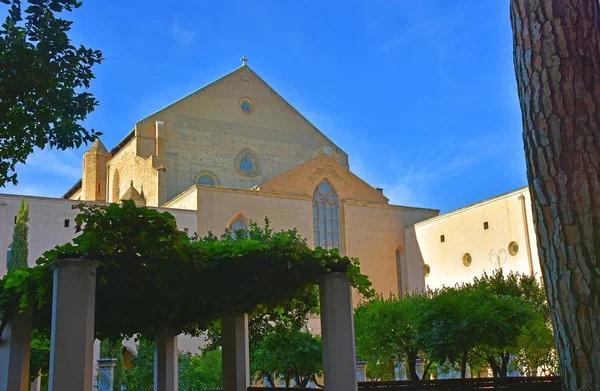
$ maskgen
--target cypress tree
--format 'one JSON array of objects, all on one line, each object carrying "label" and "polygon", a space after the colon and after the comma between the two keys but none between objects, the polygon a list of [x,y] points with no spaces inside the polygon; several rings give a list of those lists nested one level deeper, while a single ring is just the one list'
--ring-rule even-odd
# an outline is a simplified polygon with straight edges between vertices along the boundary
[{"label": "cypress tree", "polygon": [[28,266],[28,228],[27,224],[28,220],[28,203],[21,197],[19,210],[18,212],[14,229],[12,247],[8,261],[8,270],[13,270],[27,268]]}]

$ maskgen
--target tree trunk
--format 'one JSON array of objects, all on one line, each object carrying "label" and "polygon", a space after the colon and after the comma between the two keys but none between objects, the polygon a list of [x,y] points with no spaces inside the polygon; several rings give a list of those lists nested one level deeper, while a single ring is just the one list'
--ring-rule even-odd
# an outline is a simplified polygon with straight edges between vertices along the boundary
[{"label": "tree trunk", "polygon": [[417,355],[412,353],[408,353],[407,356],[408,365],[409,369],[408,374],[411,380],[413,381],[420,380],[416,370]]},{"label": "tree trunk", "polygon": [[511,356],[509,352],[504,352],[500,354],[502,364],[500,368],[499,375],[501,377],[507,377],[508,375],[508,365],[510,361]]},{"label": "tree trunk", "polygon": [[429,361],[425,367],[424,366],[424,371],[422,376],[421,379],[422,380],[426,380],[428,377],[428,372],[430,368],[433,363],[433,361]]},{"label": "tree trunk", "polygon": [[559,354],[563,387],[569,390],[600,390],[600,123],[600,36],[598,0],[511,0],[511,18],[514,42],[514,62],[522,113],[527,170],[540,258]]},{"label": "tree trunk", "polygon": [[468,350],[465,350],[463,354],[461,366],[461,378],[464,379],[466,378],[466,373],[468,357]]},{"label": "tree trunk", "polygon": [[493,376],[496,377],[500,377],[500,366],[497,364],[496,359],[495,357],[491,356],[486,360],[490,366],[491,370],[492,368]]}]

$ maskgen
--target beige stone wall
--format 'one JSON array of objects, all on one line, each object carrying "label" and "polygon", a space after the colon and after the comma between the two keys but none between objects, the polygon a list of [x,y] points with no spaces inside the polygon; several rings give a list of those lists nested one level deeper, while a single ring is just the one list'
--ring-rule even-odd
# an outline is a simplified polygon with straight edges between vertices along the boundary
[{"label": "beige stone wall", "polygon": [[347,199],[365,201],[377,203],[387,204],[388,199],[376,189],[366,183],[327,155],[321,155],[304,164],[294,168],[283,174],[262,183],[259,187],[261,191],[277,192],[295,194],[302,194],[312,196],[315,189],[319,182],[325,178],[332,183],[340,199]]},{"label": "beige stone wall", "polygon": [[[437,215],[437,210],[410,208],[360,202],[347,201],[343,203],[340,219],[341,245],[341,253],[361,259],[361,268],[371,279],[377,292],[386,295],[398,293],[398,285],[395,252],[398,247],[404,248],[404,226]],[[297,229],[300,235],[306,238],[310,246],[314,245],[312,221],[312,196],[290,195],[260,191],[226,189],[213,187],[197,186],[198,202],[198,233],[203,236],[210,231],[219,235],[237,216],[242,215],[247,219],[262,223],[265,216],[270,218],[273,229]],[[359,302],[359,297],[355,295],[355,303]]]},{"label": "beige stone wall", "polygon": [[[396,258],[396,250],[404,251],[404,227],[417,221],[421,221],[430,217],[437,215],[437,211],[425,209],[413,209],[391,206],[387,206],[354,202],[345,202],[343,206],[344,222],[343,228],[345,247],[344,253],[360,259],[362,272],[368,275],[376,291],[386,297],[390,294],[398,295],[398,274]],[[404,284],[408,284],[408,276],[403,277]],[[354,301],[360,300],[355,294]],[[402,270],[406,273],[406,266]]]},{"label": "beige stone wall", "polygon": [[[440,216],[417,224],[413,228],[407,229],[407,243],[413,288],[420,288],[424,285],[433,288],[471,281],[474,277],[479,276],[485,271],[490,272],[498,267],[496,263],[491,261],[490,253],[500,254],[502,249],[506,254],[506,262],[500,266],[507,272],[512,271],[535,275],[541,278],[537,247],[531,212],[530,194],[527,188],[523,188]],[[530,271],[525,224],[520,196],[524,197],[526,207],[532,263],[533,267]],[[513,241],[519,245],[519,252],[515,255],[511,255],[507,246]],[[472,256],[472,263],[468,267],[463,265],[463,257],[467,252]],[[423,277],[423,263],[430,265],[431,271],[429,277]],[[484,222],[488,223],[489,229],[484,229]],[[444,235],[445,242],[441,242],[440,235]]]},{"label": "beige stone wall", "polygon": [[[136,150],[139,156],[149,156],[158,153],[164,156],[166,169],[165,202],[192,186],[200,171],[209,171],[215,174],[222,186],[248,189],[313,158],[313,153],[324,145],[331,145],[331,155],[347,167],[347,155],[337,147],[270,88],[248,67],[243,67],[200,90],[140,121],[136,126]],[[234,167],[235,158],[243,148],[249,148],[259,157],[261,170],[258,176],[248,177],[239,174]],[[239,109],[240,100],[245,97],[253,101],[253,112],[247,115]],[[163,123],[157,128],[157,120]]]},{"label": "beige stone wall", "polygon": [[165,208],[179,209],[190,210],[198,211],[198,201],[197,186],[195,186],[183,192],[162,206]]},{"label": "beige stone wall", "polygon": [[[132,180],[135,188],[141,193],[142,187],[147,206],[159,206],[159,173],[154,167],[156,163],[154,163],[153,157],[141,157],[136,154],[137,144],[136,138],[133,139],[113,156],[109,162],[108,169],[108,202],[119,202],[121,197],[130,186]],[[118,192],[116,191],[118,186]]]},{"label": "beige stone wall", "polygon": [[96,201],[106,201],[106,164],[109,158],[109,153],[106,151],[86,151],[83,156],[82,181],[81,198],[85,200]]},{"label": "beige stone wall", "polygon": [[265,217],[269,218],[272,227],[277,230],[297,229],[300,235],[308,239],[308,244],[313,247],[312,222],[312,214],[311,199],[307,197],[276,195],[250,190],[238,190],[201,186],[197,186],[198,202],[198,233],[203,236],[210,231],[218,235],[222,233],[237,216],[242,215],[245,219],[255,221],[262,225]]}]

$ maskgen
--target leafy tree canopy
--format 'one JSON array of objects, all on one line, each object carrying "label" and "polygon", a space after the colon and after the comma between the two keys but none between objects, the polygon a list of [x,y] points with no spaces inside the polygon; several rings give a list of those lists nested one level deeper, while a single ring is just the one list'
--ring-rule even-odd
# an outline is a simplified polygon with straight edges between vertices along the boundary
[{"label": "leafy tree canopy", "polygon": [[267,223],[262,228],[253,223],[247,234],[232,239],[230,235],[219,238],[212,234],[193,240],[177,229],[174,216],[144,207],[138,209],[133,202],[125,202],[121,205],[100,206],[85,204],[79,206],[81,212],[76,219],[77,227],[82,232],[72,242],[47,252],[38,260],[35,268],[11,271],[0,282],[0,315],[4,323],[18,306],[23,310],[30,301],[37,307],[33,315],[35,328],[48,332],[50,326],[52,281],[49,264],[57,259],[82,258],[98,260],[102,266],[97,270],[96,314],[96,338],[115,340],[137,334],[152,338],[167,329],[176,334],[183,333],[197,335],[224,312],[251,313],[258,307],[273,308],[292,302],[304,302],[314,300],[314,289],[323,274],[331,272],[346,273],[354,287],[364,295],[372,295],[371,282],[360,272],[358,259],[340,256],[338,250],[311,249],[295,230],[274,232]]},{"label": "leafy tree canopy", "polygon": [[[413,380],[420,380],[416,370],[416,361],[419,356],[423,356],[424,346],[417,337],[416,322],[430,298],[423,294],[414,294],[399,298],[393,296],[386,300],[381,297],[376,298],[359,306],[355,311],[354,317],[355,321],[356,348],[358,357],[366,361],[368,374],[383,380],[394,380],[395,362],[408,362],[408,375]],[[427,370],[432,363],[428,360],[423,378],[427,378]]]},{"label": "leafy tree canopy", "polygon": [[257,382],[267,379],[272,386],[276,386],[276,378],[283,378],[288,388],[293,380],[298,387],[306,387],[310,380],[316,382],[316,378],[322,373],[322,359],[321,338],[305,331],[275,327],[261,339],[251,351],[250,360],[250,369]]},{"label": "leafy tree canopy", "polygon": [[77,48],[73,46],[67,34],[70,30],[72,22],[61,18],[61,13],[71,11],[81,6],[81,0],[28,0],[29,6],[22,5],[22,0],[0,0],[4,4],[9,5],[8,14],[0,30],[0,187],[10,182],[17,184],[17,175],[14,170],[17,163],[24,163],[35,147],[41,148],[48,147],[62,150],[79,146],[98,137],[101,133],[86,130],[81,123],[98,103],[91,93],[85,92],[93,78],[92,67],[102,61],[102,52],[81,46]]},{"label": "leafy tree canopy", "polygon": [[431,355],[438,363],[453,362],[460,362],[463,378],[466,373],[466,366],[470,355],[476,348],[499,349],[515,344],[523,326],[532,319],[531,307],[519,298],[508,296],[497,296],[485,289],[472,289],[468,286],[461,288],[447,288],[440,291],[424,308],[422,315],[418,318],[417,325],[419,332],[417,338]]}]

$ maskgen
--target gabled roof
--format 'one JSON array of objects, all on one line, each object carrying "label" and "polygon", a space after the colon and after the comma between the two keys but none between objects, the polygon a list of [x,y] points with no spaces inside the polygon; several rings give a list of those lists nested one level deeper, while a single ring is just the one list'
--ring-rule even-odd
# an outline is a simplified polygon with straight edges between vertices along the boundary
[{"label": "gabled roof", "polygon": [[248,70],[260,81],[267,87],[288,106],[314,129],[326,138],[330,142],[339,148],[340,151],[344,152],[339,146],[330,139],[319,129],[313,124],[301,113],[285,99],[263,79],[251,68],[247,65],[243,65],[230,72],[212,81],[196,90],[173,102],[139,120],[138,123],[141,122],[182,101],[213,85],[242,70]]},{"label": "gabled roof", "polygon": [[371,203],[382,204],[388,204],[388,198],[375,188],[371,186],[350,171],[328,155],[323,154],[262,183],[258,187],[259,191],[277,192],[284,193],[312,195],[318,183],[326,178],[334,187],[340,199],[346,199]]}]

